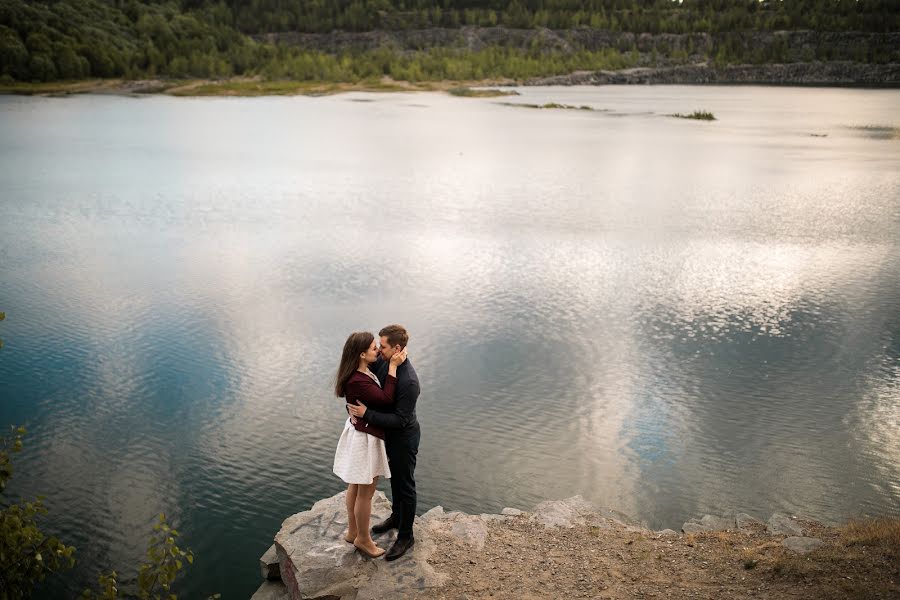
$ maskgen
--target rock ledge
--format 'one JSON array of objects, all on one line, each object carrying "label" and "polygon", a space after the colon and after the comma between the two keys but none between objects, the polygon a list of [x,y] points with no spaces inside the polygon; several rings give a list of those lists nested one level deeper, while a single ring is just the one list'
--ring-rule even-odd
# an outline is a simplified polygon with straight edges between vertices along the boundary
[{"label": "rock ledge", "polygon": [[[552,537],[577,528],[591,531],[598,536],[604,531],[613,536],[645,536],[655,539],[689,539],[690,535],[719,531],[752,532],[756,535],[783,536],[783,547],[799,554],[810,553],[822,545],[821,539],[803,536],[812,521],[804,520],[806,526],[786,515],[776,514],[766,524],[744,513],[726,517],[709,515],[686,522],[681,533],[669,529],[657,532],[617,511],[596,507],[580,496],[542,502],[529,512],[507,507],[499,514],[470,515],[436,506],[415,520],[416,545],[407,555],[393,562],[365,558],[342,538],[347,526],[344,502],[345,491],[315,503],[310,510],[295,514],[285,520],[272,545],[259,561],[264,581],[251,600],[373,600],[383,598],[423,599],[435,596],[454,574],[438,571],[446,562],[435,552],[439,544],[449,543],[474,557],[483,551],[494,552],[490,540],[491,528],[521,526],[536,528]],[[390,516],[391,504],[382,492],[377,492],[373,504],[372,523]],[[376,536],[377,544],[386,549],[394,542],[396,531]]]}]

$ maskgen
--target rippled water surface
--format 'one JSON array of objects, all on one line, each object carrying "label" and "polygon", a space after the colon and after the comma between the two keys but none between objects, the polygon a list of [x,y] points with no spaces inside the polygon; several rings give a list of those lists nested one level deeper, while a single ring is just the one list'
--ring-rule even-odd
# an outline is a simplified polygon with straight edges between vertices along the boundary
[{"label": "rippled water surface", "polygon": [[[709,512],[742,510],[763,518],[780,510],[836,521],[863,514],[900,516],[900,95],[899,91],[673,86],[523,89],[520,98],[466,99],[434,94],[346,95],[322,98],[196,99],[153,97],[0,98],[0,307],[8,316],[0,325],[0,424],[23,423],[30,428],[10,491],[47,496],[46,528],[78,548],[79,567],[45,594],[74,596],[100,572],[137,566],[156,515],[165,512],[198,556],[181,590],[187,598],[220,590],[226,598],[247,598],[260,582],[257,561],[285,517],[342,488],[330,468],[344,413],[329,384],[346,334],[399,321],[411,330],[410,356],[423,383],[418,412],[423,432],[418,471],[420,513],[437,504],[476,513],[578,494],[663,528]],[[708,124],[664,115],[710,109],[719,119]],[[598,110],[540,110],[503,103],[587,105]]]}]

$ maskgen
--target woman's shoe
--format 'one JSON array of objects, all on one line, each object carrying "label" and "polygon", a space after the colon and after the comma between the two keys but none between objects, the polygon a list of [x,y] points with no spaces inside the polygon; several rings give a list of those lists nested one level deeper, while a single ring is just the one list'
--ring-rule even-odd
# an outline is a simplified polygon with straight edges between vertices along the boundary
[{"label": "woman's shoe", "polygon": [[350,544],[353,544],[356,536],[350,536],[348,531],[348,533],[342,536],[344,540],[345,541]]},{"label": "woman's shoe", "polygon": [[380,548],[379,549],[376,545],[377,553],[372,553],[362,546],[358,545],[354,542],[353,546],[354,545],[357,550],[364,555],[372,559],[379,558],[385,554],[385,550]]}]

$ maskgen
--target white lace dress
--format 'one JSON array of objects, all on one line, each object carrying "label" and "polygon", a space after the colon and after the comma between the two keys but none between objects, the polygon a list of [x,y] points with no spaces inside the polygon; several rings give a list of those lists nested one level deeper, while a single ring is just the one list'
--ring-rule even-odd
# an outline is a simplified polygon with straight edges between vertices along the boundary
[{"label": "white lace dress", "polygon": [[[356,430],[348,417],[338,442],[332,471],[345,482],[349,484],[371,484],[376,476],[387,478],[391,477],[384,441],[376,436]],[[380,385],[377,378],[371,371],[366,371],[368,375]]]}]

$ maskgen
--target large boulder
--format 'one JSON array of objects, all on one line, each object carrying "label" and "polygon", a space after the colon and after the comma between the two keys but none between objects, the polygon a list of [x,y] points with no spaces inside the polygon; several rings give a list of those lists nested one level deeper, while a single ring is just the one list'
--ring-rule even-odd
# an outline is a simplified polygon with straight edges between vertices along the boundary
[{"label": "large boulder", "polygon": [[682,530],[685,534],[702,533],[707,532],[732,530],[736,528],[735,519],[731,517],[723,517],[706,514],[700,520],[693,519],[683,524]]},{"label": "large boulder", "polygon": [[264,581],[251,598],[251,600],[290,600],[290,596],[286,587],[281,581]]},{"label": "large boulder", "polygon": [[441,506],[437,506],[422,515],[419,520],[422,527],[430,534],[436,532],[453,537],[465,544],[479,550],[484,547],[488,532],[487,522],[505,517],[494,515],[470,515],[457,511],[445,512]]},{"label": "large boulder", "polygon": [[268,580],[280,580],[280,568],[275,545],[273,544],[262,556],[260,559],[260,566],[263,579]]},{"label": "large boulder", "polygon": [[[347,526],[344,491],[334,496],[315,503],[310,510],[295,514],[284,521],[281,529],[275,537],[275,545],[282,579],[292,600],[353,598],[359,600],[397,597],[414,598],[427,598],[429,589],[442,585],[446,576],[435,571],[427,562],[435,547],[428,534],[420,525],[415,528],[416,544],[404,557],[392,562],[364,557],[342,538]],[[378,522],[391,514],[391,504],[382,492],[377,492],[373,501],[372,522]],[[376,537],[377,544],[387,550],[396,538],[396,531]]]},{"label": "large boulder", "polygon": [[803,536],[804,532],[800,524],[794,519],[786,515],[780,513],[776,513],[772,515],[767,524],[767,533],[771,535]]},{"label": "large boulder", "polygon": [[535,507],[532,517],[534,520],[547,527],[556,527],[571,528],[585,523],[584,517],[581,511],[574,505],[565,500],[543,501]]},{"label": "large boulder", "polygon": [[681,529],[682,532],[686,534],[693,534],[698,533],[709,532],[713,530],[707,526],[694,521],[690,521],[684,523]]},{"label": "large boulder", "polygon": [[822,546],[824,543],[821,539],[812,537],[793,536],[787,538],[782,541],[782,545],[788,549],[799,554],[803,555],[813,551]]},{"label": "large boulder", "polygon": [[760,528],[765,525],[762,522],[746,513],[738,513],[735,518],[735,523],[738,529],[743,530],[752,530]]}]

